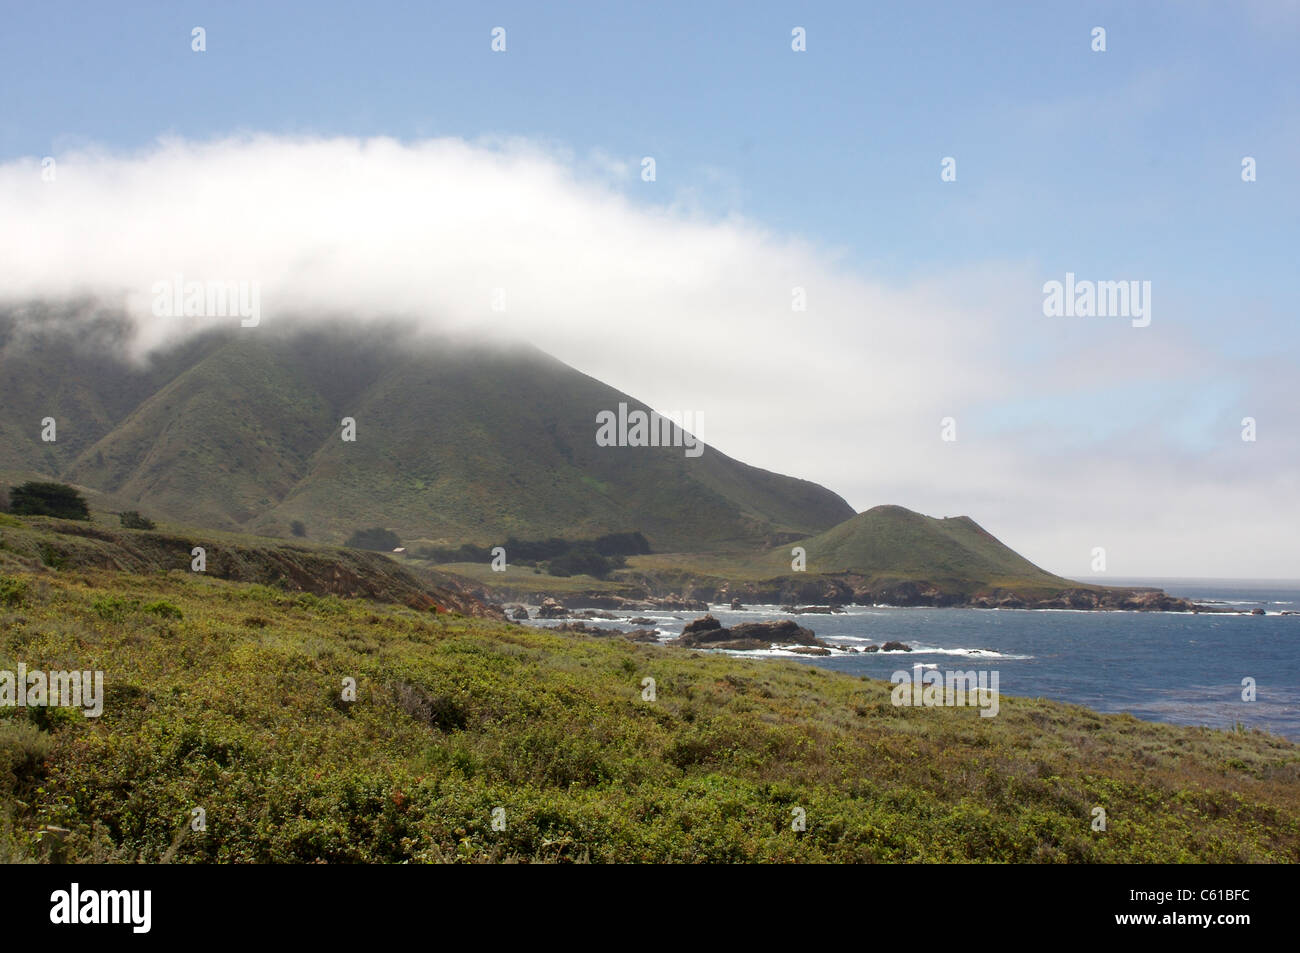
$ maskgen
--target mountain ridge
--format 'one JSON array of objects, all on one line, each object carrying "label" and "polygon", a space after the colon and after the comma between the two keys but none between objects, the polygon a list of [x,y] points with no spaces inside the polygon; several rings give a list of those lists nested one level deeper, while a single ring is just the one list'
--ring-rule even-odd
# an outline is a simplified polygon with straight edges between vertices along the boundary
[{"label": "mountain ridge", "polygon": [[[854,515],[842,497],[814,483],[748,466],[710,447],[696,460],[676,448],[597,447],[596,414],[622,403],[649,411],[647,406],[527,345],[500,346],[398,335],[400,326],[207,332],[133,364],[114,351],[130,334],[122,318],[91,310],[100,352],[72,333],[65,314],[54,329],[17,334],[18,314],[0,311],[0,398],[12,411],[0,430],[0,469],[9,477],[40,474],[102,492],[105,505],[152,512],[177,522],[284,537],[298,519],[316,541],[336,544],[367,525],[392,527],[404,540],[489,545],[506,538],[585,537],[641,530],[658,550],[745,549],[822,530]],[[59,424],[56,442],[39,441],[39,421],[52,415]],[[342,417],[356,420],[356,441],[341,440]]]},{"label": "mountain ridge", "polygon": [[[348,323],[203,331],[134,361],[126,355],[133,328],[121,313],[85,303],[61,308],[43,303],[0,312],[0,480],[53,478],[85,487],[96,512],[134,510],[180,525],[280,539],[302,536],[312,544],[339,545],[358,530],[380,526],[395,531],[409,551],[553,538],[589,540],[606,534],[640,532],[651,542],[652,555],[632,557],[619,577],[655,597],[778,599],[782,602],[880,601],[901,604],[1099,607],[1127,607],[1123,597],[1046,572],[1009,548],[969,517],[933,518],[890,504],[856,513],[839,495],[814,483],[746,465],[708,446],[699,458],[678,447],[606,447],[596,440],[599,416],[620,406],[649,411],[647,405],[529,345],[474,342],[414,333],[410,325]],[[481,586],[509,591],[553,578],[544,576],[515,582],[473,567],[455,567]],[[42,421],[57,422],[57,440],[41,441]],[[791,564],[795,545],[805,550],[804,573]],[[1139,608],[1174,607],[1174,601],[1147,600]],[[355,441],[343,440],[345,418],[355,425]]]}]

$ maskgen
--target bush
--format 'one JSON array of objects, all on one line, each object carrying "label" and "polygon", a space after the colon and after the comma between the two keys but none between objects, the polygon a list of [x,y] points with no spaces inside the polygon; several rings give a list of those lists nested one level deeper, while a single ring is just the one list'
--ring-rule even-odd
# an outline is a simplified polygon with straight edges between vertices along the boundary
[{"label": "bush", "polygon": [[179,619],[183,618],[183,613],[178,607],[164,600],[158,600],[148,603],[142,606],[143,611],[154,614],[165,619]]},{"label": "bush", "polygon": [[387,529],[377,527],[372,529],[358,530],[351,535],[345,543],[345,547],[384,552],[390,552],[401,545],[399,537],[394,533]]},{"label": "bush", "polygon": [[123,528],[143,530],[152,530],[156,528],[154,522],[144,517],[137,511],[126,511],[119,514],[120,522]]},{"label": "bush", "polygon": [[407,682],[398,682],[393,687],[398,707],[416,720],[444,733],[463,730],[467,723],[467,713],[452,697],[445,695],[432,696],[418,686]]},{"label": "bush", "polygon": [[10,503],[9,492],[6,487],[0,487],[0,512],[8,512]]},{"label": "bush", "polygon": [[306,528],[304,523],[299,520],[293,520],[290,525],[292,535],[296,537],[306,537]]},{"label": "bush", "polygon": [[40,771],[51,750],[51,738],[32,723],[25,720],[8,719],[0,724],[0,790],[10,794],[17,791],[24,783],[33,779]]},{"label": "bush", "polygon": [[67,568],[69,564],[68,558],[61,552],[48,542],[41,542],[38,547],[38,551],[41,561],[45,566],[59,570]]},{"label": "bush", "polygon": [[0,605],[16,606],[22,603],[27,593],[27,586],[24,581],[13,577],[0,576]]},{"label": "bush", "polygon": [[90,520],[90,514],[86,502],[74,487],[56,483],[28,482],[12,489],[10,496],[10,511],[18,515],[42,515],[75,520]]},{"label": "bush", "polygon": [[90,608],[100,617],[111,622],[121,622],[131,613],[140,608],[139,600],[113,595],[108,595],[95,599]]}]

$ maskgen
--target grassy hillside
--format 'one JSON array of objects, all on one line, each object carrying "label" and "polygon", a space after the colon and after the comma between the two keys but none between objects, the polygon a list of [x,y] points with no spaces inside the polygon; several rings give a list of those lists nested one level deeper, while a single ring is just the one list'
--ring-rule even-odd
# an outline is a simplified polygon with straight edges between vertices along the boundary
[{"label": "grassy hillside", "polygon": [[[753,549],[768,540],[819,533],[854,514],[841,497],[815,484],[746,466],[711,449],[688,459],[681,448],[597,447],[596,413],[639,402],[529,347],[492,347],[412,336],[401,329],[340,324],[328,333],[258,327],[204,335],[136,364],[116,356],[125,332],[110,314],[86,309],[93,317],[93,335],[66,314],[36,307],[47,331],[19,334],[22,312],[0,313],[0,401],[8,411],[0,429],[0,472],[15,480],[38,474],[90,487],[115,504],[193,525],[287,537],[292,520],[303,520],[312,539],[339,544],[358,528],[385,525],[407,540],[493,545],[507,538],[586,537],[641,530],[657,550]],[[40,441],[40,420],[49,415],[58,421],[58,441]],[[356,420],[356,442],[342,441],[340,423],[345,416]]]},{"label": "grassy hillside", "polygon": [[1010,582],[1055,588],[1079,585],[1040,569],[1002,543],[968,517],[938,518],[926,516],[899,506],[878,506],[848,519],[825,532],[750,554],[654,554],[633,559],[631,564],[646,570],[676,568],[724,577],[754,580],[791,575],[791,549],[797,545],[806,551],[806,574],[852,574],[881,579],[926,579],[940,585],[991,586]]},{"label": "grassy hillside", "polygon": [[[0,416],[0,472],[9,477],[59,474],[71,468],[83,453],[129,415],[133,409],[185,367],[199,359],[212,343],[196,339],[161,355],[145,366],[110,358],[123,349],[127,336],[120,320],[90,304],[49,306],[37,303],[18,309],[0,309],[0,404],[6,412]],[[42,419],[53,416],[57,423],[56,441],[41,441]],[[33,326],[42,328],[39,334],[28,333]]]},{"label": "grassy hillside", "polygon": [[[882,602],[900,604],[976,604],[981,599],[1011,599],[1025,605],[1049,604],[1064,593],[1073,594],[1078,608],[1095,607],[1087,604],[1094,595],[1099,606],[1120,607],[1133,591],[1082,584],[1043,571],[996,539],[968,517],[933,518],[896,506],[879,506],[847,520],[823,533],[755,552],[654,553],[629,557],[627,569],[615,572],[605,584],[585,586],[587,593],[633,596],[679,593],[684,597],[715,601],[739,598],[744,602]],[[504,593],[545,592],[549,576],[528,575],[528,569],[495,575],[485,566],[458,566],[453,570]],[[807,560],[803,571],[792,570],[792,548],[803,547]],[[580,581],[564,580],[564,592],[582,591]],[[1145,608],[1171,608],[1177,600],[1165,600]]]},{"label": "grassy hillside", "polygon": [[[828,604],[832,603],[1023,608],[1112,609],[1146,611],[1193,611],[1199,607],[1155,589],[1101,586],[1076,582],[1047,573],[1003,544],[968,517],[933,518],[896,506],[879,506],[818,535],[757,552],[654,553],[627,557],[627,565],[604,580],[576,576],[560,579],[518,565],[503,573],[492,572],[487,563],[446,565],[439,568],[476,582],[501,601],[551,595],[566,599],[570,605],[597,604],[609,597],[682,599],[713,602]],[[792,569],[792,549],[803,547],[807,562],[802,572]]]},{"label": "grassy hillside", "polygon": [[[851,572],[870,577],[921,578],[942,586],[975,586],[1024,585],[1055,588],[1077,585],[1040,569],[996,539],[967,516],[948,518],[929,517],[898,506],[877,506],[820,534],[793,544],[806,548],[809,572],[832,573]],[[789,572],[790,546],[769,553],[763,564]]]},{"label": "grassy hillside", "polygon": [[18,517],[0,513],[0,572],[107,568],[139,574],[192,574],[191,553],[195,546],[205,549],[206,577],[266,584],[288,592],[355,597],[401,603],[418,609],[501,617],[500,609],[484,603],[469,580],[416,566],[401,566],[384,554],[299,543],[285,543],[237,534],[195,530],[164,525],[156,531],[129,530],[105,525],[102,518],[89,522],[33,517]]},{"label": "grassy hillside", "polygon": [[[138,574],[99,569],[12,571],[0,575],[0,668],[103,669],[108,701],[98,721],[69,710],[0,709],[0,860],[213,861],[858,861],[1295,862],[1300,859],[1300,747],[1271,736],[1152,724],[1040,700],[1003,698],[997,718],[980,718],[974,709],[895,708],[887,684],[774,660],[742,660],[414,610],[399,604],[316,596],[186,573]],[[1108,831],[1091,830],[1093,807],[1106,808]],[[206,832],[188,829],[195,806],[206,811]],[[340,698],[344,678],[357,679],[356,701]],[[790,829],[795,807],[806,814],[806,832]],[[656,680],[656,700],[641,697],[645,678]],[[495,808],[504,808],[505,830],[491,827]]]}]

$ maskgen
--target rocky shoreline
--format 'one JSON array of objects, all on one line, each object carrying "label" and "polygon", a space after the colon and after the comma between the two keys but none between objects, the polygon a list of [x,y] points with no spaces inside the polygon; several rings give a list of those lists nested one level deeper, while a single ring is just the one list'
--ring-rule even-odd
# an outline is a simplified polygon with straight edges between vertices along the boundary
[{"label": "rocky shoreline", "polygon": [[[542,598],[539,618],[566,618],[570,609],[605,610],[626,613],[652,611],[707,612],[711,605],[730,605],[733,610],[749,605],[777,605],[789,615],[842,613],[849,606],[1109,611],[1140,611],[1242,614],[1246,611],[1223,605],[1198,603],[1169,595],[1159,589],[1135,588],[1071,588],[1041,597],[1031,597],[1014,591],[997,589],[972,595],[948,592],[927,584],[909,582],[885,587],[853,586],[847,578],[823,579],[798,586],[774,586],[750,584],[727,584],[720,587],[699,587],[660,595],[647,591],[634,596],[611,595],[607,592],[581,592],[567,595],[563,601],[554,597]],[[501,593],[507,605],[529,601],[523,594]]]},{"label": "rocky shoreline", "polygon": [[[556,600],[547,598],[535,619],[566,619],[557,625],[547,626],[548,631],[579,634],[599,638],[621,638],[636,642],[651,642],[697,649],[729,651],[761,651],[779,648],[798,654],[817,656],[885,652],[912,652],[912,647],[898,641],[887,641],[882,645],[871,644],[863,647],[835,645],[818,638],[813,631],[789,619],[741,623],[725,626],[710,613],[686,623],[680,636],[664,640],[656,628],[641,628],[629,631],[589,624],[587,619],[607,619],[631,624],[646,623],[653,625],[653,620],[630,618],[623,619],[603,610],[567,610]],[[532,618],[524,606],[516,606],[508,615],[518,622]]]},{"label": "rocky shoreline", "polygon": [[[559,624],[545,627],[552,631],[579,634],[600,638],[621,638],[636,642],[657,643],[704,650],[753,651],[780,649],[796,654],[819,656],[883,652],[912,652],[912,647],[898,641],[887,641],[882,645],[850,646],[828,643],[792,619],[740,622],[727,626],[708,611],[709,605],[702,600],[685,599],[676,594],[660,599],[633,599],[603,595],[600,601],[611,608],[590,606],[591,596],[580,594],[569,597],[568,605],[555,597],[546,597],[535,608],[523,603],[505,603],[503,615],[516,622],[555,620]],[[1073,590],[1062,595],[1062,605],[1035,606],[1041,608],[1076,608],[1118,611],[1180,611],[1264,615],[1261,609],[1241,610],[1225,606],[1196,604],[1173,598],[1156,589],[1117,590],[1121,598],[1115,605],[1103,605],[1088,599],[1081,605],[1071,601],[1075,592],[1095,596],[1095,590]],[[632,613],[655,611],[705,611],[704,615],[684,624],[681,634],[671,639],[656,626],[656,619]],[[833,603],[816,605],[782,604],[780,612],[791,615],[828,615],[845,613],[844,606]],[[982,608],[1027,608],[1021,599],[984,604],[974,599],[967,605]],[[608,620],[638,626],[633,631],[591,624],[592,620]],[[718,602],[734,611],[744,611],[745,604],[738,596],[729,602]]]}]

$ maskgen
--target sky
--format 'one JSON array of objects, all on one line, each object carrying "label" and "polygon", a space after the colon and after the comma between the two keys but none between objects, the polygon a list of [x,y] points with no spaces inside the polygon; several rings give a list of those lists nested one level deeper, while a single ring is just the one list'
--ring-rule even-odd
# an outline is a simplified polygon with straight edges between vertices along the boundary
[{"label": "sky", "polygon": [[[574,366],[659,408],[694,410],[709,445],[746,462],[829,485],[859,510],[890,502],[939,516],[966,514],[1043,567],[1076,578],[1188,576],[1300,578],[1300,338],[1294,296],[1300,240],[1300,2],[1022,3],[407,4],[259,3],[7,4],[0,51],[0,299],[96,293],[143,316],[142,348],[176,330],[149,318],[149,288],[161,276],[259,281],[266,321],[342,309],[361,320],[393,313],[530,340]],[[1136,282],[1150,289],[1148,318],[1044,314],[1044,284],[1079,280]]]}]

